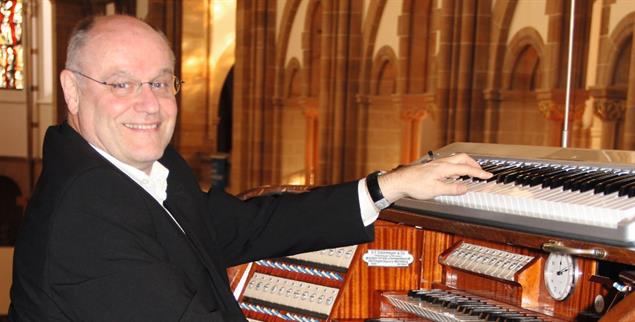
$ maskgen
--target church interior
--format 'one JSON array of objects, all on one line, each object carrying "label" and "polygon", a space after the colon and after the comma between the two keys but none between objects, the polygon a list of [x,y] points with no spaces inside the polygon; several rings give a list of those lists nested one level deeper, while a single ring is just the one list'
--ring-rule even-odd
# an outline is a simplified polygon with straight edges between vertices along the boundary
[{"label": "church interior", "polygon": [[[635,150],[635,29],[635,0],[239,0],[0,0],[0,235],[0,316],[8,313],[13,245],[20,220],[41,170],[42,143],[47,127],[65,121],[66,107],[58,77],[66,58],[66,45],[75,23],[85,16],[121,13],[138,17],[164,32],[175,54],[177,75],[185,82],[177,96],[179,111],[173,144],[193,169],[203,189],[225,189],[234,195],[261,186],[305,185],[314,186],[357,180],[376,170],[388,170],[417,160],[454,142],[535,147],[588,149],[592,151]],[[411,221],[410,217],[395,213],[377,230],[391,236],[384,245],[404,249],[402,243],[414,243],[417,252],[433,254],[394,278],[408,280],[407,287],[432,286],[459,276],[457,287],[474,288],[460,281],[466,270],[434,262],[448,255],[460,231],[402,230],[392,225]],[[545,299],[543,286],[525,292],[523,279],[515,281],[513,302],[522,307],[541,302],[543,312],[558,321],[584,320],[599,296],[616,298],[613,290],[591,282],[602,262],[581,256],[577,263],[586,278],[567,300]],[[379,291],[399,288],[365,269],[351,270],[352,281],[375,277],[359,291],[373,293],[361,301],[344,291],[330,318],[361,319],[378,315]],[[465,233],[471,243],[530,256],[535,263],[517,276],[546,267],[548,254],[513,239],[479,242],[475,235]],[[622,255],[610,259],[626,271],[635,271],[635,254],[610,243],[606,248]],[[508,303],[511,295],[496,295],[495,300]],[[490,290],[502,287],[480,279]],[[520,233],[516,240],[535,240]],[[626,158],[619,163],[632,164],[635,159]],[[595,317],[612,311],[602,308]],[[572,309],[574,301],[585,309]]]}]

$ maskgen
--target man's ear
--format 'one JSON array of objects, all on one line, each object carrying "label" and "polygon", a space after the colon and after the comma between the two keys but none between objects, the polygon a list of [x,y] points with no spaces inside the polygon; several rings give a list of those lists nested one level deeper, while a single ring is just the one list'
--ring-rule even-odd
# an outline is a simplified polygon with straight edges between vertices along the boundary
[{"label": "man's ear", "polygon": [[65,69],[60,74],[60,81],[63,91],[68,110],[71,115],[77,115],[79,108],[79,100],[80,90],[76,76],[73,72]]}]

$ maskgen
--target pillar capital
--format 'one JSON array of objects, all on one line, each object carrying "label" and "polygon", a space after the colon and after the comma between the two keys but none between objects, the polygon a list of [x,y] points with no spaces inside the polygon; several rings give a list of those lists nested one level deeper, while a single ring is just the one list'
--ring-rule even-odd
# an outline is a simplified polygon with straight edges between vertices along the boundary
[{"label": "pillar capital", "polygon": [[619,86],[599,87],[591,87],[589,90],[589,94],[593,101],[593,112],[604,121],[616,121],[621,119],[624,117],[626,109],[626,102],[627,90],[626,86],[618,85]]},{"label": "pillar capital", "polygon": [[621,100],[601,99],[594,99],[593,104],[593,112],[604,121],[617,121],[623,118],[626,110],[625,101]]},{"label": "pillar capital", "polygon": [[399,109],[400,107],[400,116],[402,120],[407,121],[420,121],[431,115],[436,107],[435,102],[424,95],[404,95],[398,97],[400,98],[393,101],[398,104]]},{"label": "pillar capital", "polygon": [[401,109],[400,116],[402,120],[407,121],[418,121],[422,120],[430,114],[427,108],[423,107],[419,106],[421,107],[405,107]]},{"label": "pillar capital", "polygon": [[[549,90],[545,91],[537,91],[536,96],[538,103],[538,110],[544,115],[545,119],[555,121],[563,121],[565,113],[566,92],[562,90]],[[586,92],[582,91],[575,91],[573,99],[570,100],[569,120],[580,120],[583,115],[586,97],[588,96]]]}]

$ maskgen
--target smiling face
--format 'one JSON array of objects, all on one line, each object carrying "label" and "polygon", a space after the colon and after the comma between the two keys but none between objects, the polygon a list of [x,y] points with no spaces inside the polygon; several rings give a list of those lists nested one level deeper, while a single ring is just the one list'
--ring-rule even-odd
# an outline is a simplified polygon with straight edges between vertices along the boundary
[{"label": "smiling face", "polygon": [[[173,134],[177,113],[176,101],[174,95],[162,96],[154,94],[147,83],[143,85],[138,93],[125,97],[114,96],[110,87],[90,80],[68,70],[64,70],[60,77],[69,112],[68,123],[91,144],[105,151],[117,159],[148,173],[153,163],[161,157]],[[112,83],[132,80],[136,82],[146,82],[174,74],[171,51],[161,36],[147,25],[131,17],[116,16],[99,18],[88,33],[85,44],[80,51],[77,71],[103,82]]]}]

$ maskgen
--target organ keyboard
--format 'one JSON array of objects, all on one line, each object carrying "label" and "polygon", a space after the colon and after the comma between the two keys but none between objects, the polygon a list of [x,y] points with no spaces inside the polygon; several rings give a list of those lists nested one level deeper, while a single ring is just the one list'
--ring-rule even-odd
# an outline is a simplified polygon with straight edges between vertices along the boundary
[{"label": "organ keyboard", "polygon": [[[450,180],[465,183],[470,190],[462,196],[441,196],[431,200],[417,200],[405,198],[396,202],[395,207],[414,211],[423,210],[428,213],[460,220],[547,234],[632,246],[635,240],[635,165],[627,163],[635,160],[635,153],[624,151],[598,151],[579,149],[463,143],[455,143],[442,148],[437,153],[440,157],[460,152],[468,153],[478,161],[484,169],[495,174],[491,179],[483,180],[463,177]],[[503,149],[504,154],[494,155]]]},{"label": "organ keyboard", "polygon": [[458,291],[452,291],[437,289],[421,290],[411,290],[407,294],[392,292],[387,292],[383,294],[391,304],[405,312],[433,321],[465,322],[470,321],[524,322],[547,322],[564,321],[553,317],[538,313],[520,309],[506,304],[493,301],[464,292]]},{"label": "organ keyboard", "polygon": [[[468,153],[496,175],[491,181],[456,178],[469,186],[469,193],[458,197],[443,197],[428,201],[401,200],[381,213],[375,225],[375,241],[352,249],[336,249],[278,259],[263,260],[252,264],[244,273],[246,284],[237,297],[250,321],[423,321],[599,321],[635,321],[635,256],[633,224],[635,191],[635,153],[624,151],[592,150],[461,143],[447,146],[437,151],[438,157],[460,152]],[[307,191],[307,187],[287,187],[262,188],[242,194],[244,198],[270,193]],[[280,297],[278,285],[272,294],[273,283],[290,289],[289,298]],[[321,304],[315,301],[323,294]]]}]

